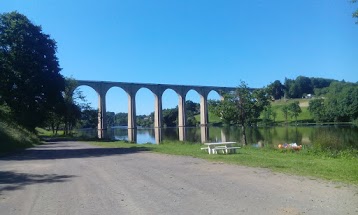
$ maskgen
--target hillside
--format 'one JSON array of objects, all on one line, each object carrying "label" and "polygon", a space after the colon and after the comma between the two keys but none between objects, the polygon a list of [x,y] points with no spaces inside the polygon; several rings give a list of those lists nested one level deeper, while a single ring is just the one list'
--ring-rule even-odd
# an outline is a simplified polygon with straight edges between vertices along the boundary
[{"label": "hillside", "polygon": [[[277,115],[276,120],[275,118],[276,123],[281,123],[285,122],[285,119],[283,114],[282,109],[283,106],[294,102],[295,101],[299,101],[299,105],[302,111],[299,115],[297,119],[298,123],[312,123],[314,122],[312,117],[311,116],[309,111],[308,110],[308,104],[310,99],[291,99],[287,100],[281,99],[282,100],[277,100],[271,103],[272,110],[276,111]],[[294,118],[288,117],[288,123],[293,122],[296,120]]]},{"label": "hillside", "polygon": [[[298,123],[312,123],[314,122],[308,110],[309,99],[294,99],[286,100],[286,101],[282,99],[283,100],[277,100],[271,103],[272,111],[276,111],[277,115],[275,121],[278,124],[286,122],[282,111],[281,110],[283,106],[293,102],[295,101],[299,101],[299,104],[302,111],[298,117],[297,119]],[[214,125],[221,125],[221,120],[220,118],[209,111],[208,116],[209,114],[209,124]],[[295,118],[288,117],[288,123],[292,123],[295,122]],[[200,115],[195,115],[195,119],[200,123]]]},{"label": "hillside", "polygon": [[10,119],[8,109],[2,106],[0,106],[0,155],[18,149],[27,148],[40,143],[40,141],[38,137],[34,134],[19,126]]}]

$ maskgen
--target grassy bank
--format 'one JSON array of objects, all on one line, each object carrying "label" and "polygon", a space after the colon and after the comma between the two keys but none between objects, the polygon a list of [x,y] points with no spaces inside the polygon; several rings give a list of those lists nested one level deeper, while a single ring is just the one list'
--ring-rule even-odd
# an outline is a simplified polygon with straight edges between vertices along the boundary
[{"label": "grassy bank", "polygon": [[39,139],[34,133],[30,132],[13,122],[9,116],[8,111],[6,107],[0,106],[0,155],[1,155],[17,150],[26,148],[31,147],[37,144],[41,144]]},{"label": "grassy bank", "polygon": [[73,132],[70,134],[65,135],[63,130],[59,130],[57,134],[55,134],[51,131],[53,130],[49,130],[42,128],[36,128],[36,131],[37,135],[41,140],[46,141],[70,141],[68,140],[75,141],[95,141],[99,139],[97,137],[93,137],[85,136],[75,132]]},{"label": "grassy bank", "polygon": [[216,155],[210,155],[200,149],[202,145],[198,144],[178,142],[165,142],[159,145],[151,144],[132,144],[119,141],[114,142],[91,142],[91,144],[104,147],[127,148],[135,148],[139,150],[148,150],[153,152],[178,155],[190,156],[205,159],[211,161],[228,163],[238,165],[242,165],[254,167],[268,168],[274,171],[279,172],[310,177],[312,180],[318,178],[334,181],[354,184],[358,185],[358,157],[355,156],[356,152],[346,154],[344,153],[340,156],[334,158],[323,152],[304,150],[297,152],[285,151],[268,148],[254,148],[249,146],[243,147],[235,154],[224,155],[220,154]]}]

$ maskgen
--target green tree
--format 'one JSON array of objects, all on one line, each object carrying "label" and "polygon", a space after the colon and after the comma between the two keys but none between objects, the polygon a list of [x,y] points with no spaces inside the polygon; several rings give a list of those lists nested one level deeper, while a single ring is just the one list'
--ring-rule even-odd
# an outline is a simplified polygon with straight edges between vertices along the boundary
[{"label": "green tree", "polygon": [[294,98],[295,91],[294,87],[295,89],[295,81],[291,79],[285,78],[284,85],[284,90],[285,98]]},{"label": "green tree", "polygon": [[282,106],[281,110],[283,113],[285,120],[286,125],[287,123],[289,111],[288,105],[283,105],[285,106]]},{"label": "green tree", "polygon": [[310,78],[303,76],[299,76],[294,80],[285,78],[285,84],[284,89],[285,93],[288,98],[301,98],[306,94],[312,94],[314,93],[318,95],[323,93],[322,89],[327,87],[334,81],[333,79],[315,78]]},{"label": "green tree", "polygon": [[298,97],[296,98],[302,98],[303,96],[303,94],[312,94],[313,92],[313,88],[312,83],[310,78],[303,76],[298,76],[295,81],[295,83],[297,86],[298,90],[297,95],[298,93]]},{"label": "green tree", "polygon": [[54,111],[51,111],[49,116],[46,122],[51,127],[54,134],[56,134],[61,125],[64,130],[64,134],[66,135],[71,133],[73,129],[81,119],[81,111],[85,110],[90,109],[89,105],[86,101],[85,97],[82,93],[77,87],[77,81],[72,78],[65,78],[65,89],[63,93],[63,100],[55,105]]},{"label": "green tree", "polygon": [[252,126],[256,124],[260,116],[260,114],[269,104],[269,95],[266,88],[262,89],[254,90],[249,89],[246,83],[242,81],[241,83],[234,93],[231,93],[224,95],[224,99],[216,108],[215,112],[224,122],[229,123],[239,124],[242,129],[242,141],[245,146],[247,144],[246,131],[246,126]]},{"label": "green tree", "polygon": [[237,117],[238,113],[235,103],[235,95],[232,93],[225,93],[227,94],[223,94],[224,99],[216,104],[217,105],[213,106],[212,112],[219,117],[225,125],[227,125],[234,124]]},{"label": "green tree", "polygon": [[295,119],[296,125],[297,123],[297,118],[302,111],[299,105],[299,102],[297,101],[294,102],[289,104],[288,107],[289,113],[292,119],[293,116]]},{"label": "green tree", "polygon": [[144,127],[153,127],[154,123],[154,112],[153,112],[148,115],[139,115],[136,117],[137,121],[137,125]]},{"label": "green tree", "polygon": [[115,125],[120,126],[126,126],[128,123],[128,115],[127,113],[119,112],[121,113],[116,113],[115,118]]},{"label": "green tree", "polygon": [[163,113],[163,124],[167,127],[171,127],[176,126],[178,117],[178,110],[177,108],[173,108],[171,109],[164,109],[162,115]]},{"label": "green tree", "polygon": [[286,92],[289,98],[302,98],[303,94],[312,94],[313,92],[313,88],[312,83],[310,78],[302,76],[298,76],[295,80],[287,79],[285,79],[285,86]]},{"label": "green tree", "polygon": [[320,88],[318,89],[329,87],[330,84],[336,80],[331,79],[321,78],[310,78],[311,80],[312,85],[313,89]]},{"label": "green tree", "polygon": [[187,100],[185,104],[186,112],[187,122],[187,126],[195,126],[199,123],[198,122],[195,117],[195,115],[200,114],[200,104],[198,103],[196,103],[190,100]]},{"label": "green tree", "polygon": [[66,78],[65,83],[65,90],[63,95],[64,97],[65,106],[64,121],[63,120],[64,126],[64,134],[66,135],[71,134],[72,130],[81,119],[81,111],[85,109],[89,109],[89,105],[86,100],[82,93],[77,87],[77,83],[75,79],[71,78]]},{"label": "green tree", "polygon": [[267,126],[271,121],[272,113],[273,113],[272,110],[271,106],[267,106],[269,107],[267,108],[263,111],[263,115],[262,119],[264,124]]},{"label": "green tree", "polygon": [[107,110],[106,114],[107,122],[107,127],[111,128],[111,127],[115,125],[115,112],[108,112]]},{"label": "green tree", "polygon": [[83,109],[81,112],[81,116],[80,127],[83,128],[96,128],[98,125],[98,110],[88,107],[88,108]]},{"label": "green tree", "polygon": [[63,99],[62,95],[65,85],[64,79],[60,73],[59,63],[56,54],[56,42],[48,35],[43,33],[41,27],[35,25],[25,16],[17,12],[0,14],[0,67],[1,71],[0,76],[0,103],[5,104],[10,107],[12,117],[20,124],[33,131],[35,127],[40,125],[50,116],[49,112],[55,111],[55,106]]},{"label": "green tree", "polygon": [[240,86],[236,90],[236,106],[238,110],[238,114],[237,123],[241,125],[242,129],[243,141],[244,146],[247,144],[246,131],[246,125],[252,125],[258,121],[260,114],[266,107],[270,105],[269,100],[269,96],[266,91],[268,89],[259,89],[252,92],[250,90],[245,82],[241,82]]},{"label": "green tree", "polygon": [[358,118],[358,84],[342,82],[333,82],[328,89],[328,93],[326,95],[327,99],[325,99],[325,106],[326,114],[329,120],[337,122],[348,122],[354,120]]},{"label": "green tree", "polygon": [[[357,10],[353,12],[352,17],[358,19],[358,8]],[[358,1],[356,0],[351,0],[352,3],[356,3]],[[356,24],[358,24],[358,21],[356,21]]]},{"label": "green tree", "polygon": [[282,83],[278,80],[275,81],[269,85],[268,84],[268,89],[269,93],[272,97],[273,99],[277,100],[284,96],[284,85],[282,85]]},{"label": "green tree", "polygon": [[53,111],[50,111],[48,114],[47,121],[46,119],[44,127],[50,127],[52,131],[53,134],[57,135],[61,125],[62,125],[64,119],[65,109],[65,104],[64,102],[61,102],[57,103]]},{"label": "green tree", "polygon": [[185,103],[185,107],[187,112],[189,112],[193,115],[199,114],[200,112],[200,104],[198,103],[196,103],[190,100],[187,100]]},{"label": "green tree", "polygon": [[48,119],[45,123],[44,127],[50,127],[52,131],[53,134],[57,135],[61,125],[63,121],[63,116],[58,112],[57,111],[48,113],[49,114]]},{"label": "green tree", "polygon": [[276,110],[271,110],[271,114],[273,119],[274,124],[276,121],[277,114]]},{"label": "green tree", "polygon": [[[199,123],[198,122],[194,116],[200,113],[200,104],[194,102],[190,100],[185,101],[186,117],[187,126],[195,126]],[[165,126],[170,127],[174,126],[177,124],[178,118],[178,107],[174,107],[176,108],[164,109],[163,112],[163,122]],[[154,118],[154,113],[152,113],[152,114]]]},{"label": "green tree", "polygon": [[324,100],[322,99],[313,99],[309,101],[309,104],[308,109],[311,115],[316,122],[324,122],[326,117],[324,102]]},{"label": "green tree", "polygon": [[207,103],[208,105],[208,109],[210,112],[214,112],[215,108],[220,104],[220,101],[218,100],[208,99]]}]

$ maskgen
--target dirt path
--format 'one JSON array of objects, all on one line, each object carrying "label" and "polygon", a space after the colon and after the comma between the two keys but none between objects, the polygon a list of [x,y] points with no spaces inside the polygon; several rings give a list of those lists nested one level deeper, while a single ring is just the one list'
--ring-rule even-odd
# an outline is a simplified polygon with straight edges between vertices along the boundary
[{"label": "dirt path", "polygon": [[358,188],[354,186],[348,186],[305,178],[274,173],[268,170],[215,163],[189,157],[164,155],[141,151],[118,149],[99,148],[82,143],[72,142],[58,142],[40,146],[12,156],[0,158],[0,213],[5,215],[18,214],[50,215],[55,214],[73,215],[78,214],[85,215],[127,214],[238,214],[358,214]]}]

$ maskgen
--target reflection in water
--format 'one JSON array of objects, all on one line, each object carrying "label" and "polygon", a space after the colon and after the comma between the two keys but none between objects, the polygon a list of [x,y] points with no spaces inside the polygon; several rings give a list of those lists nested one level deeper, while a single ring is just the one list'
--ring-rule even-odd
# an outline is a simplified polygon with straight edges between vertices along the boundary
[{"label": "reflection in water", "polygon": [[[351,148],[358,149],[358,128],[349,126],[321,126],[291,127],[287,127],[247,128],[247,142],[251,145],[259,147],[268,146],[277,146],[278,144],[291,143],[296,143],[300,145],[305,145],[318,144],[324,147],[328,147],[334,149],[340,149]],[[156,137],[163,141],[174,141],[179,140],[179,129],[175,127],[171,128],[164,128],[157,130],[153,128],[140,128],[136,129],[136,141],[138,144],[149,143],[157,143]],[[241,127],[206,127],[207,136],[205,142],[232,141],[241,143],[242,135]],[[201,143],[203,138],[202,133],[203,128],[199,127],[185,127],[186,141]],[[113,128],[108,130],[108,134],[112,139],[129,141],[127,128]],[[86,136],[95,137],[97,133],[96,130],[81,130],[80,132]]]}]

